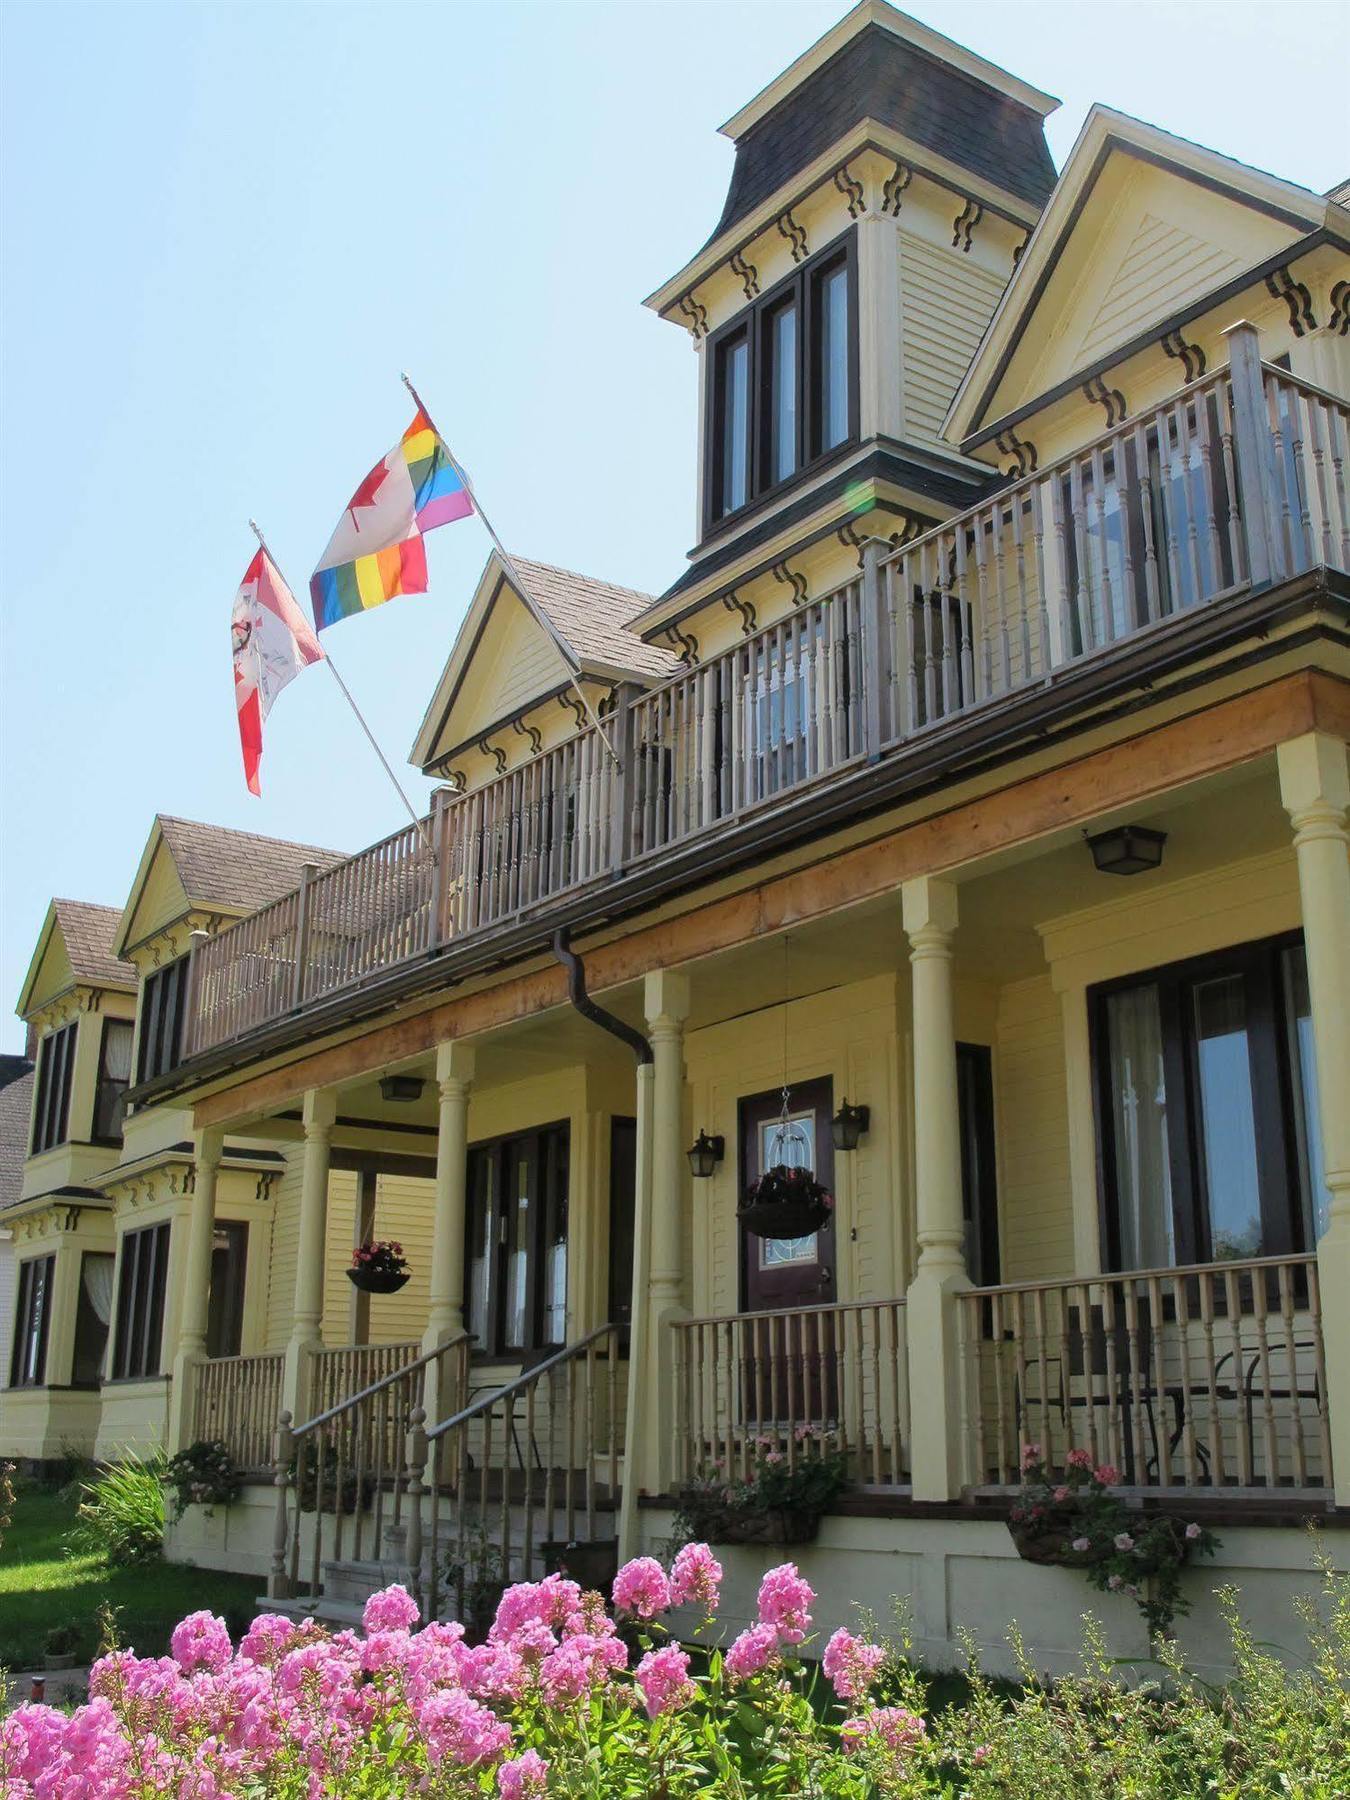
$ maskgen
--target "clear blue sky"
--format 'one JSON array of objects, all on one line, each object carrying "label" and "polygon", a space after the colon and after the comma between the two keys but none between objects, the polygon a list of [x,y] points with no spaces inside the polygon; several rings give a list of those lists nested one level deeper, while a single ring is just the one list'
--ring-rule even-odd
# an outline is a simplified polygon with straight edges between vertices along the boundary
[{"label": "clear blue sky", "polygon": [[[354,484],[408,422],[398,370],[411,370],[511,549],[655,592],[676,576],[692,537],[695,367],[686,336],[639,305],[705,239],[722,206],[733,150],[715,129],[846,10],[842,2],[483,4],[67,4],[0,4],[3,635],[2,1000],[12,1006],[51,894],[122,904],[156,810],[355,850],[399,824],[398,804],[322,670],[311,671],[282,697],[268,723],[261,802],[244,791],[233,708],[226,624],[257,514],[299,593]],[[930,1],[914,8],[925,21],[1063,99],[1048,128],[1059,163],[1097,98],[1321,191],[1345,176],[1346,5]],[[327,640],[388,751],[401,765],[487,551],[480,527],[465,521],[429,539],[433,591],[334,628]],[[20,1028],[7,1019],[0,1044],[19,1047]]]}]

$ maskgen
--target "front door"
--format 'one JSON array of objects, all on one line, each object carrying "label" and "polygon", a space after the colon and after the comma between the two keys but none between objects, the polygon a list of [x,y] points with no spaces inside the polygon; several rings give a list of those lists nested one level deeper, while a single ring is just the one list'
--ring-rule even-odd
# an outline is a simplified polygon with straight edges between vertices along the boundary
[{"label": "front door", "polygon": [[[836,1298],[834,1217],[819,1232],[799,1237],[768,1239],[742,1232],[742,1295],[745,1311],[768,1315],[750,1328],[744,1352],[742,1401],[746,1423],[751,1429],[775,1433],[803,1426],[830,1427],[837,1407],[835,1315],[801,1310],[826,1306]],[[833,1193],[833,1160],[831,1135],[832,1083],[826,1078],[792,1087],[785,1121],[781,1089],[743,1100],[740,1107],[741,1183],[744,1192],[765,1170],[779,1164],[810,1167],[827,1190]]]}]

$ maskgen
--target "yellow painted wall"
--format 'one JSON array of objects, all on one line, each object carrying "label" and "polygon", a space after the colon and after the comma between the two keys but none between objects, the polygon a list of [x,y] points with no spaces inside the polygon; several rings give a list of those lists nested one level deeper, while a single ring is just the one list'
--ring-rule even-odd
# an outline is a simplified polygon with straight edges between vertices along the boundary
[{"label": "yellow painted wall", "polygon": [[941,243],[913,229],[900,230],[900,279],[902,310],[903,416],[906,435],[936,441],[950,401],[1005,286],[1009,267],[986,268],[971,255],[950,247],[950,229]]},{"label": "yellow painted wall", "polygon": [[999,1186],[1001,1277],[1009,1282],[1074,1273],[1073,1194],[1069,1163],[1068,1112],[1063,1024],[1059,1000],[1048,975],[1008,984],[999,990],[994,1073]]}]

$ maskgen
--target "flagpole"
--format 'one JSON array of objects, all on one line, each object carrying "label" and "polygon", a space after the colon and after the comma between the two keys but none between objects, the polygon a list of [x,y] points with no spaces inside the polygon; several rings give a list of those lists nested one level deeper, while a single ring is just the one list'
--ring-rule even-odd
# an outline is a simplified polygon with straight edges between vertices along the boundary
[{"label": "flagpole", "polygon": [[[417,812],[378,743],[360,709],[327,650],[320,644],[322,657],[397,793],[427,847],[431,847],[425,824]],[[279,567],[256,521],[250,517],[249,524],[262,550],[280,574]]]},{"label": "flagpole", "polygon": [[[406,372],[401,372],[401,379],[418,408],[427,419],[451,466],[471,500],[474,508],[509,577],[524,599],[529,599],[529,590],[483,509],[467,473],[448,445]],[[621,761],[576,675],[571,673],[569,680],[605,747],[616,765],[621,767]],[[543,622],[568,662],[573,661],[573,655],[551,622],[545,617]]]}]

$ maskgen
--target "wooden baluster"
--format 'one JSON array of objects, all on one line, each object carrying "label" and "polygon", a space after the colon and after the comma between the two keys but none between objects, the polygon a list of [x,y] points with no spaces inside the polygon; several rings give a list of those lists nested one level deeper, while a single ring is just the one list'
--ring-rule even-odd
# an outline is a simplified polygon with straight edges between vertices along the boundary
[{"label": "wooden baluster", "polygon": [[1344,571],[1350,571],[1350,503],[1347,499],[1347,457],[1346,440],[1350,425],[1350,409],[1328,403],[1324,410],[1332,469],[1331,490],[1335,495],[1339,531],[1333,534],[1337,544],[1337,550],[1332,559],[1333,565]]},{"label": "wooden baluster", "polygon": [[1109,643],[1118,636],[1115,608],[1115,596],[1110,564],[1110,542],[1107,528],[1105,463],[1102,447],[1099,442],[1091,451],[1091,514],[1096,522],[1096,536],[1100,559],[1100,609],[1101,627],[1097,642]]},{"label": "wooden baluster", "polygon": [[1205,516],[1206,538],[1212,576],[1210,593],[1216,593],[1225,587],[1223,568],[1223,541],[1220,529],[1218,497],[1219,493],[1219,463],[1216,457],[1207,393],[1195,392],[1192,402],[1195,410],[1195,437],[1198,444],[1201,464],[1200,478]]},{"label": "wooden baluster", "polygon": [[1032,1291],[1032,1309],[1035,1328],[1035,1358],[1037,1366],[1037,1391],[1039,1396],[1040,1416],[1039,1436],[1047,1465],[1053,1465],[1055,1458],[1054,1442],[1055,1438],[1054,1421],[1050,1406],[1050,1371],[1047,1350],[1048,1335],[1046,1313],[1046,1289],[1039,1285]]},{"label": "wooden baluster", "polygon": [[865,1316],[871,1319],[872,1341],[871,1358],[872,1380],[872,1401],[870,1411],[873,1475],[874,1482],[880,1486],[883,1480],[882,1375],[882,1349],[883,1307],[877,1305],[867,1309]]},{"label": "wooden baluster", "polygon": [[1235,1272],[1229,1267],[1221,1272],[1231,1347],[1231,1357],[1234,1373],[1234,1386],[1239,1414],[1236,1423],[1239,1486],[1247,1488],[1253,1485],[1252,1448],[1241,1412],[1246,1385],[1246,1373],[1243,1367],[1243,1347],[1239,1288]]},{"label": "wooden baluster", "polygon": [[1231,384],[1225,373],[1214,389],[1219,425],[1219,444],[1225,493],[1227,497],[1226,527],[1234,583],[1245,583],[1249,578],[1245,539],[1241,519],[1241,499],[1236,472]]},{"label": "wooden baluster", "polygon": [[[1099,1287],[1102,1323],[1105,1394],[1105,1461],[1119,1468],[1122,1462],[1120,1419],[1121,1389],[1117,1353],[1117,1340],[1114,1284],[1104,1280]],[[1085,1356],[1085,1366],[1091,1372],[1091,1358]],[[1089,1288],[1089,1305],[1092,1300]]]},{"label": "wooden baluster", "polygon": [[1300,1390],[1293,1287],[1293,1269],[1289,1262],[1280,1263],[1277,1273],[1280,1312],[1283,1330],[1283,1345],[1287,1364],[1292,1436],[1293,1484],[1300,1489],[1307,1487],[1307,1464],[1305,1434]]},{"label": "wooden baluster", "polygon": [[1140,1328],[1137,1285],[1133,1279],[1126,1279],[1124,1286],[1124,1299],[1130,1404],[1131,1440],[1133,1467],[1128,1473],[1134,1484],[1143,1485],[1146,1460],[1144,1426],[1145,1420],[1144,1389],[1145,1383],[1140,1352]]},{"label": "wooden baluster", "polygon": [[[535,1443],[537,1381],[531,1381],[525,1391],[525,1436],[522,1503],[523,1509],[522,1536],[522,1579],[529,1581],[533,1578],[534,1522],[534,1464],[533,1447]],[[553,1436],[552,1375],[550,1371],[550,1450]],[[565,1471],[570,1486],[570,1465]],[[550,1454],[549,1460],[550,1467],[554,1459]]]},{"label": "wooden baluster", "polygon": [[994,582],[997,598],[998,639],[995,646],[1000,691],[1007,692],[1013,684],[1011,601],[1006,565],[1006,524],[1004,518],[1004,500],[1001,495],[994,502],[989,514],[994,558]]},{"label": "wooden baluster", "polygon": [[1226,1459],[1223,1424],[1219,1406],[1217,1371],[1214,1336],[1213,1276],[1203,1272],[1198,1278],[1199,1287],[1201,1343],[1203,1356],[1210,1457],[1210,1482],[1221,1486],[1226,1480]]},{"label": "wooden baluster", "polygon": [[[1268,1489],[1280,1484],[1281,1468],[1273,1390],[1267,1317],[1268,1313],[1266,1275],[1265,1269],[1253,1269],[1250,1274],[1261,1386],[1261,1397],[1263,1421],[1263,1441],[1265,1461],[1264,1484]],[[1291,1377],[1291,1388],[1296,1386]]]},{"label": "wooden baluster", "polygon": [[[1064,1434],[1064,1447],[1066,1451],[1075,1445],[1074,1410],[1071,1404],[1069,1296],[1071,1290],[1065,1288],[1054,1292],[1053,1303],[1058,1315],[1058,1408],[1061,1427]],[[1090,1413],[1090,1404],[1083,1409]]]},{"label": "wooden baluster", "polygon": [[1332,1488],[1334,1475],[1331,1450],[1324,1343],[1320,1297],[1320,1281],[1316,1256],[1307,1257],[1302,1266],[1307,1284],[1308,1309],[1313,1347],[1314,1373],[1319,1441],[1321,1484],[1328,1489]]},{"label": "wooden baluster", "polygon": [[1263,381],[1263,391],[1266,403],[1268,425],[1274,448],[1273,460],[1278,491],[1279,516],[1279,537],[1283,562],[1282,574],[1292,573],[1298,566],[1298,537],[1289,489],[1289,466],[1285,454],[1285,437],[1279,385],[1274,376],[1266,376]]},{"label": "wooden baluster", "polygon": [[1208,598],[1209,590],[1204,578],[1200,552],[1200,530],[1196,507],[1194,475],[1187,403],[1180,399],[1172,408],[1181,478],[1179,491],[1184,495],[1186,544],[1185,548],[1186,560],[1191,580],[1191,604],[1198,604]]},{"label": "wooden baluster", "polygon": [[1167,1347],[1163,1332],[1162,1284],[1156,1275],[1150,1275],[1147,1284],[1149,1304],[1152,1357],[1151,1391],[1158,1423],[1158,1484],[1164,1487],[1172,1486],[1170,1443],[1170,1422],[1166,1409],[1167,1380],[1166,1357]]},{"label": "wooden baluster", "polygon": [[889,1348],[888,1364],[890,1380],[891,1406],[891,1483],[899,1486],[903,1479],[904,1452],[903,1445],[902,1410],[904,1397],[902,1393],[901,1340],[903,1329],[903,1316],[900,1302],[892,1301],[886,1308]]},{"label": "wooden baluster", "polygon": [[1033,1440],[1034,1432],[1030,1412],[1031,1402],[1028,1392],[1027,1334],[1026,1325],[1026,1293],[1020,1289],[1012,1296],[1014,1315],[1014,1352],[1016,1379],[1016,1403],[1014,1414],[1017,1440],[1014,1444],[1013,1467],[1019,1469],[1022,1445]]},{"label": "wooden baluster", "polygon": [[1180,1356],[1180,1374],[1182,1414],[1182,1447],[1185,1486],[1192,1489],[1199,1484],[1199,1471],[1195,1436],[1192,1397],[1195,1391],[1192,1375],[1191,1353],[1192,1349],[1187,1278],[1172,1276],[1171,1284]]},{"label": "wooden baluster", "polygon": [[721,1342],[722,1328],[715,1329],[715,1339],[719,1344],[719,1359],[721,1363],[723,1395],[722,1400],[725,1433],[724,1450],[725,1471],[728,1479],[733,1481],[737,1476],[736,1415],[737,1411],[736,1398],[737,1365],[733,1321],[725,1321],[725,1342]]},{"label": "wooden baluster", "polygon": [[1087,521],[1083,482],[1083,463],[1076,456],[1070,464],[1070,519],[1076,565],[1075,603],[1079,642],[1084,653],[1095,649],[1099,640],[1096,630],[1091,587],[1091,570],[1088,544]]},{"label": "wooden baluster", "polygon": [[[292,1510],[291,1529],[287,1577],[287,1592],[291,1595],[298,1593],[300,1558],[300,1537],[305,1458],[310,1440],[289,1438],[295,1458],[295,1503]],[[283,1418],[289,1434],[290,1414],[282,1414]]]},{"label": "wooden baluster", "polygon": [[1028,681],[1033,675],[1033,651],[1032,608],[1027,585],[1027,548],[1024,537],[1024,490],[1018,489],[1013,494],[1010,505],[1017,593],[1018,639],[1020,654],[1020,681]]},{"label": "wooden baluster", "polygon": [[978,647],[975,654],[975,688],[972,699],[976,701],[989,698],[994,693],[994,642],[995,624],[990,591],[984,511],[979,511],[973,515],[972,530],[976,572],[976,602]]},{"label": "wooden baluster", "polygon": [[894,579],[898,592],[898,607],[902,624],[900,654],[902,669],[904,701],[900,723],[900,737],[909,737],[917,728],[920,720],[917,634],[915,628],[915,557],[907,553],[898,564]]}]

